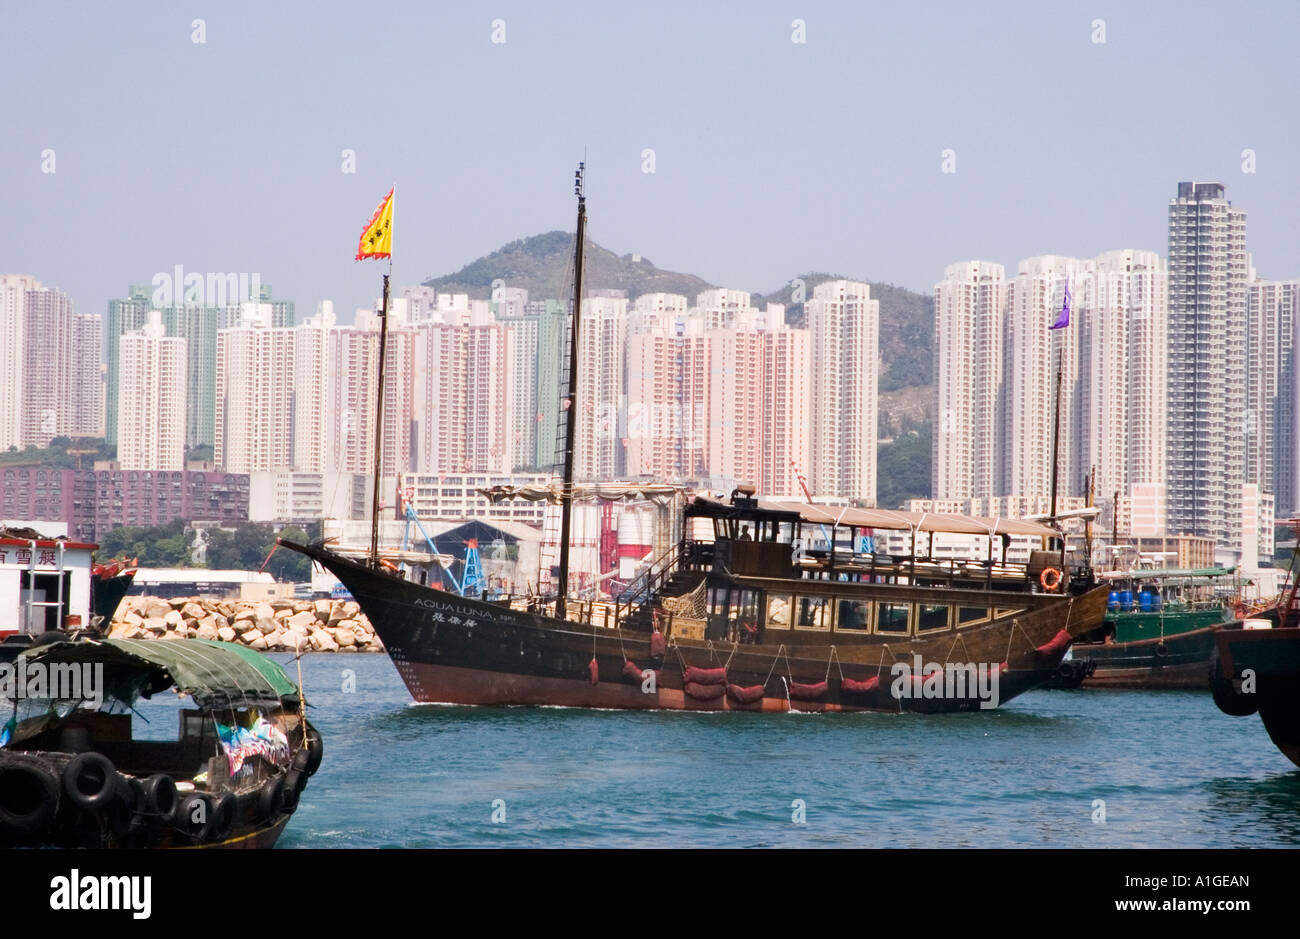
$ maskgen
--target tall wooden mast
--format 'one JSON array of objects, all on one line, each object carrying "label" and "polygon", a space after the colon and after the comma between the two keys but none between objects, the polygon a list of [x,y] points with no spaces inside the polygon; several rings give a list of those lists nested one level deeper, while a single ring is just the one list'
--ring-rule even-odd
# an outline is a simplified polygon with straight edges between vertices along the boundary
[{"label": "tall wooden mast", "polygon": [[383,288],[378,349],[376,406],[372,500],[372,524],[369,559],[372,568],[379,569],[380,479],[382,465],[383,443],[382,431],[384,402],[384,379],[388,322],[387,318],[390,292],[390,275],[386,273],[383,277]]},{"label": "tall wooden mast", "polygon": [[569,586],[569,558],[574,476],[575,434],[576,425],[579,339],[585,230],[585,161],[575,173],[574,191],[578,199],[577,227],[574,266],[574,289],[570,341],[567,397],[565,404],[565,442],[563,475],[561,497],[561,522],[558,587],[556,605],[556,617],[563,620],[566,615],[566,603]]}]

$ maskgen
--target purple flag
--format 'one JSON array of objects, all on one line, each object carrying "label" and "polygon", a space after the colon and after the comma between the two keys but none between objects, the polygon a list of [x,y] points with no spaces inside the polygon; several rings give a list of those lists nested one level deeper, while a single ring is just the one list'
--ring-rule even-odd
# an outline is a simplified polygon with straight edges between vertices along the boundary
[{"label": "purple flag", "polygon": [[1055,323],[1050,326],[1049,329],[1058,329],[1067,327],[1069,325],[1070,311],[1070,298],[1069,279],[1067,275],[1067,280],[1065,285],[1063,306],[1059,315]]}]

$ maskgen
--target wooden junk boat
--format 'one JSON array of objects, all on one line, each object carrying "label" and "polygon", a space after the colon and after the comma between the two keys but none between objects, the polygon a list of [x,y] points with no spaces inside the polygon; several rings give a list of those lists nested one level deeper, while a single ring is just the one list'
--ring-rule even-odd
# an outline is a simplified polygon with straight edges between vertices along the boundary
[{"label": "wooden junk boat", "polygon": [[[277,663],[245,647],[197,639],[162,641],[108,639],[52,642],[32,647],[5,669],[11,703],[0,691],[0,705],[9,705],[0,734],[0,845],[127,848],[262,848],[273,846],[295,809],[308,779],[320,765],[324,747],[317,731],[303,718],[300,692]],[[178,697],[179,729],[172,740],[136,739],[131,718],[141,703],[171,689]]]},{"label": "wooden junk boat", "polygon": [[[1064,573],[1062,536],[1057,529],[1033,522],[927,515],[763,501],[742,486],[728,500],[698,497],[685,508],[686,522],[704,522],[703,535],[687,524],[681,541],[649,569],[643,587],[594,617],[589,606],[569,607],[569,538],[574,487],[574,443],[581,303],[575,300],[571,317],[565,418],[557,595],[489,601],[410,581],[379,558],[377,486],[369,558],[365,564],[319,544],[281,543],[306,555],[338,578],[364,610],[416,701],[485,705],[553,705],[604,708],[781,711],[792,710],[954,711],[994,706],[1051,679],[1073,638],[1098,628],[1104,614],[1108,590],[1094,587],[1090,573]],[[980,562],[916,557],[917,534],[947,531],[988,538],[987,556]],[[881,529],[911,531],[911,556],[884,556],[865,549],[857,537]],[[574,296],[581,299],[586,216],[582,165],[575,179],[578,213],[574,263]],[[1024,563],[1008,563],[1006,546],[1013,536],[1030,536],[1040,543]],[[384,361],[389,280],[385,275],[378,361]],[[378,465],[383,412],[380,374],[375,453]]]}]

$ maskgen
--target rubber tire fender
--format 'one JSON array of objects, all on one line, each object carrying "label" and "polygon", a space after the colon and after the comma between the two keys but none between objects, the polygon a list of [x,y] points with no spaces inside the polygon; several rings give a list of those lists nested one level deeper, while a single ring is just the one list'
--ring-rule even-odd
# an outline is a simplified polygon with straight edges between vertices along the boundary
[{"label": "rubber tire fender", "polygon": [[[34,787],[31,793],[36,796],[36,804],[29,811],[19,811],[0,801],[0,843],[7,843],[11,840],[26,841],[42,836],[56,816],[59,804],[60,789],[57,777],[34,759],[10,758],[0,765],[0,794],[10,785]],[[7,776],[12,778],[6,783],[3,778]]]},{"label": "rubber tire fender", "polygon": [[309,755],[305,768],[306,776],[313,777],[322,763],[324,746],[321,734],[311,725],[307,723],[306,744]]},{"label": "rubber tire fender", "polygon": [[1257,695],[1239,693],[1234,687],[1231,679],[1223,674],[1219,651],[1216,643],[1209,667],[1208,681],[1213,700],[1220,711],[1231,716],[1244,717],[1256,713],[1258,709]]},{"label": "rubber tire fender", "polygon": [[[202,843],[210,840],[213,828],[215,815],[211,798],[206,793],[194,792],[186,795],[178,800],[174,815],[175,826],[197,843]],[[204,805],[203,820],[200,824],[194,820],[195,811],[200,803]]]},{"label": "rubber tire fender", "polygon": [[236,821],[238,804],[235,795],[228,791],[223,791],[215,796],[212,802],[212,827],[211,836],[212,840],[217,842],[224,841],[229,838],[235,826]]},{"label": "rubber tire fender", "polygon": [[178,793],[174,782],[170,776],[165,774],[156,774],[147,778],[143,785],[147,810],[154,815],[166,818],[173,816],[176,810],[178,799]]},{"label": "rubber tire fender", "polygon": [[[63,771],[63,784],[65,793],[73,803],[79,807],[92,810],[102,809],[117,797],[117,773],[111,761],[104,755],[92,750],[75,755]],[[93,787],[87,792],[86,783]]]},{"label": "rubber tire fender", "polygon": [[264,821],[272,821],[280,814],[283,809],[284,777],[276,776],[264,783],[258,797],[258,817]]}]

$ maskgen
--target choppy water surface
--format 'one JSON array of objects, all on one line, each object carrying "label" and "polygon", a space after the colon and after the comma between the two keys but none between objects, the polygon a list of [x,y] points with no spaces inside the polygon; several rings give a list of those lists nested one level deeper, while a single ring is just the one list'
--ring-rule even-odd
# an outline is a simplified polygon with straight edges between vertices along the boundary
[{"label": "choppy water surface", "polygon": [[[491,709],[414,705],[387,656],[312,654],[301,663],[313,721],[325,737],[326,757],[280,843],[283,847],[749,847],[754,846],[1227,847],[1300,846],[1300,773],[1273,747],[1257,717],[1232,719],[1216,710],[1207,692],[1043,691],[1030,693],[997,710],[946,716],[856,714],[642,713],[540,708]],[[1104,800],[1105,822],[1098,824],[1096,800]],[[296,664],[277,656],[296,679]],[[795,823],[800,799],[806,822]]]}]

